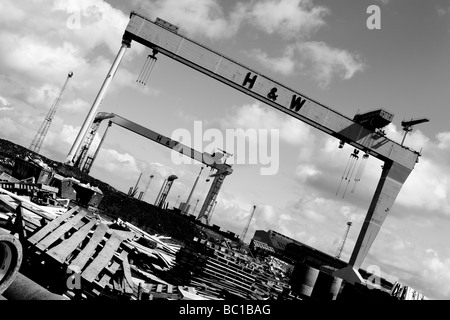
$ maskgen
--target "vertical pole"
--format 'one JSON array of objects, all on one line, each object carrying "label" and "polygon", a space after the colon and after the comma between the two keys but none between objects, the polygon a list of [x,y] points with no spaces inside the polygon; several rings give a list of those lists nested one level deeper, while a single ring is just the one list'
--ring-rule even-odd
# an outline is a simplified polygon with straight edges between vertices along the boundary
[{"label": "vertical pole", "polygon": [[197,199],[196,204],[194,207],[193,212],[192,214],[195,215],[195,211],[197,207],[199,200],[200,199]]},{"label": "vertical pole", "polygon": [[165,179],[161,188],[155,201],[154,205],[156,206],[158,203],[160,197],[163,191],[167,181],[167,179]]},{"label": "vertical pole", "polygon": [[104,98],[114,77],[116,72],[125,53],[126,49],[130,47],[130,42],[122,41],[121,47],[110,69],[90,110],[66,158],[65,164],[73,165],[73,161],[75,156],[78,152],[81,144],[85,137],[93,121],[98,109]]},{"label": "vertical pole", "polygon": [[135,193],[137,191],[138,185],[142,176],[142,172],[141,172],[139,177],[134,188],[133,192]]},{"label": "vertical pole", "polygon": [[142,198],[144,198],[149,188],[151,182],[154,177],[154,175],[150,175],[150,178],[143,193]]},{"label": "vertical pole", "polygon": [[188,214],[187,209],[192,195],[198,182],[199,178],[204,167],[201,167],[201,169],[197,177],[189,195],[185,205],[181,213],[184,214]]}]

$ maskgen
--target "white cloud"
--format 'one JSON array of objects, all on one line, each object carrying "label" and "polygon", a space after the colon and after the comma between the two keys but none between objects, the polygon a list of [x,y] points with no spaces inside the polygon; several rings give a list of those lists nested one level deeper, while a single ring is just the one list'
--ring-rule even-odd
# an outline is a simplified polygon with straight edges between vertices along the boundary
[{"label": "white cloud", "polygon": [[244,21],[269,34],[277,34],[286,39],[307,37],[325,25],[324,17],[329,14],[329,10],[322,6],[314,5],[311,0],[274,0],[256,1],[237,3],[230,11],[229,16],[225,15],[222,7],[217,0],[161,0],[153,2],[142,3],[142,10],[153,18],[159,17],[171,23],[179,26],[181,32],[191,35],[205,36],[212,39],[227,38],[236,34]]},{"label": "white cloud", "polygon": [[412,172],[405,183],[398,197],[397,202],[408,208],[420,208],[449,216],[450,216],[450,176],[443,166],[437,165],[432,159],[423,158]]},{"label": "white cloud", "polygon": [[[240,27],[243,19],[266,33],[281,35],[284,40],[308,38],[326,24],[324,18],[331,12],[325,7],[316,5],[310,0],[275,0],[253,1],[244,4],[240,3],[234,6],[227,18],[217,0],[169,0],[144,3],[144,7],[153,18],[159,17],[181,26],[191,35],[201,35],[216,39],[228,37],[236,34]],[[364,66],[357,55],[344,50],[330,47],[323,42],[305,42],[294,45],[289,44],[281,57],[271,57],[266,53],[259,49],[250,50],[248,54],[256,58],[260,63],[268,68],[284,75],[292,75],[296,69],[311,74],[322,87],[326,87],[334,76],[349,80],[357,71],[362,71]],[[297,51],[297,56],[293,53]]]},{"label": "white cloud", "polygon": [[441,149],[449,149],[450,145],[450,132],[442,132],[437,135],[438,143],[438,148]]},{"label": "white cloud", "polygon": [[61,103],[61,108],[71,113],[78,113],[85,112],[89,109],[90,105],[88,102],[80,98],[76,98],[75,100],[69,101],[65,103]]},{"label": "white cloud", "polygon": [[[8,113],[8,118],[2,120],[3,124],[11,128],[2,127],[2,137],[27,146],[60,92],[68,71],[73,71],[74,75],[66,87],[57,116],[65,117],[62,124],[52,123],[48,136],[42,150],[46,156],[57,154],[57,158],[61,159],[62,150],[67,150],[73,141],[67,141],[63,135],[53,133],[53,130],[63,130],[63,128],[74,128],[69,123],[74,120],[74,116],[86,111],[90,104],[89,99],[93,99],[111,65],[114,55],[119,49],[122,36],[128,20],[128,15],[113,7],[107,2],[101,0],[63,1],[58,0],[48,1],[33,1],[27,2],[4,0],[0,5],[0,9],[11,14],[0,22],[0,68],[4,72],[0,78],[0,87],[5,101],[14,101],[14,108],[18,111]],[[140,46],[128,50],[121,68],[117,72],[115,80],[112,84],[111,91],[123,87],[130,87],[135,84],[135,77],[129,68],[128,59],[140,52]],[[143,88],[133,86],[134,90],[153,95],[159,93],[149,86]],[[80,25],[74,26],[69,23],[74,16]]]},{"label": "white cloud", "polygon": [[257,26],[261,29],[270,34],[276,33],[287,39],[307,37],[325,25],[324,17],[330,13],[328,9],[322,6],[316,6],[309,0],[267,0],[263,1],[254,2],[249,6],[247,14],[250,22]]},{"label": "white cloud", "polygon": [[[405,145],[415,150],[419,150],[424,149],[418,163],[415,167],[403,186],[397,199],[397,202],[408,208],[419,208],[450,216],[450,175],[447,169],[448,163],[442,159],[447,158],[450,150],[450,133],[446,132],[439,133],[436,137],[436,140],[432,140],[426,136],[419,130],[415,130],[408,134],[405,140]],[[403,137],[404,132],[398,130],[395,125],[391,124],[385,128],[388,137],[395,141],[400,142]]]},{"label": "white cloud", "polygon": [[229,37],[236,33],[243,18],[242,6],[238,6],[235,11],[230,14],[230,17],[226,18],[221,7],[217,0],[162,0],[143,4],[144,8],[150,16],[154,18],[158,17],[180,27],[180,32],[192,35],[202,35],[213,39]]},{"label": "white cloud", "polygon": [[319,174],[321,174],[320,173],[314,165],[306,164],[301,164],[297,166],[295,173],[297,178],[303,183],[307,181],[308,179],[313,178]]},{"label": "white cloud", "polygon": [[443,16],[447,15],[447,10],[443,8],[438,6],[437,8],[436,6],[436,10],[439,17],[445,17]]},{"label": "white cloud", "polygon": [[306,67],[307,72],[311,74],[319,83],[322,87],[326,87],[334,77],[338,77],[347,80],[353,77],[354,74],[359,71],[363,71],[365,67],[359,56],[342,49],[333,48],[322,42],[306,42],[298,44],[299,53],[308,64]]},{"label": "white cloud", "polygon": [[2,136],[16,136],[20,134],[20,130],[15,122],[11,118],[7,117],[4,117],[3,114],[1,118],[0,116],[0,127],[2,131]]},{"label": "white cloud", "polygon": [[[428,248],[419,248],[406,239],[405,230],[401,227],[397,228],[398,224],[402,224],[402,221],[395,221],[395,225],[391,224],[383,229],[379,236],[380,240],[375,241],[373,248],[369,253],[367,260],[365,264],[374,264],[380,266],[383,276],[394,281],[398,281],[415,289],[432,299],[449,299],[450,295],[449,282],[450,284],[450,259],[445,257],[438,253],[436,249]],[[395,232],[386,232],[387,228]]]},{"label": "white cloud", "polygon": [[79,49],[69,42],[63,42],[58,45],[52,45],[38,36],[30,35],[22,35],[10,33],[0,33],[0,42],[2,45],[0,50],[1,64],[6,66],[9,69],[28,74],[33,74],[33,78],[44,79],[50,75],[54,76],[70,68],[78,68],[86,62],[81,56]]},{"label": "white cloud", "polygon": [[[76,43],[81,46],[84,50],[90,51],[100,45],[106,45],[112,53],[116,53],[120,46],[120,40],[128,22],[128,16],[118,9],[114,8],[108,3],[102,0],[55,0],[51,9],[51,13],[56,13],[63,12],[61,21],[62,23],[61,27],[68,30],[61,35],[65,39]],[[71,29],[70,19],[79,20],[79,25],[74,25]]]},{"label": "white cloud", "polygon": [[293,145],[299,145],[312,142],[313,141],[313,137],[310,131],[310,127],[294,118],[285,115],[277,111],[261,105],[261,103],[256,101],[255,104],[231,107],[226,118],[221,119],[221,124],[222,128],[232,128],[253,129],[278,129],[282,140]]},{"label": "white cloud", "polygon": [[272,58],[267,55],[267,53],[263,52],[259,49],[255,49],[248,53],[248,55],[255,58],[259,63],[267,68],[275,71],[285,76],[293,74],[296,66],[296,62],[293,57],[293,50],[286,50],[282,57],[276,57]]},{"label": "white cloud", "polygon": [[264,52],[258,49],[250,51],[248,55],[254,56],[261,65],[273,71],[286,76],[291,75],[298,71],[302,72],[310,76],[323,88],[327,87],[333,78],[339,78],[347,80],[353,77],[356,72],[361,72],[365,69],[365,65],[357,54],[351,53],[346,50],[337,48],[333,48],[322,42],[306,41],[308,42],[299,42],[295,44],[288,45],[286,49],[281,57],[270,57]]},{"label": "white cloud", "polygon": [[39,87],[31,87],[26,98],[26,102],[36,107],[45,106],[44,111],[48,111],[56,98],[58,94],[58,88],[54,85],[49,84],[45,84]]},{"label": "white cloud", "polygon": [[1,96],[0,97],[0,102],[4,107],[8,107],[10,104],[10,102],[5,98]]},{"label": "white cloud", "polygon": [[139,174],[140,171],[138,167],[136,159],[131,155],[127,153],[120,153],[113,149],[103,149],[101,153],[99,153],[97,164],[101,164],[102,168],[111,173],[115,173],[120,172],[125,175],[131,174],[131,175],[135,174]]}]

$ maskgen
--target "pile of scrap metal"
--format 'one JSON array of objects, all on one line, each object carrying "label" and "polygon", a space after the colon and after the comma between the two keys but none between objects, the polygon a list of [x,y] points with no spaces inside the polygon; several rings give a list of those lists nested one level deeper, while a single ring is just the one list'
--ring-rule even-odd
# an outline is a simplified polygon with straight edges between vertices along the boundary
[{"label": "pile of scrap metal", "polygon": [[103,193],[99,188],[84,183],[72,177],[64,177],[57,173],[49,166],[38,157],[29,155],[23,159],[16,157],[14,163],[11,175],[3,171],[0,176],[0,187],[17,194],[29,196],[31,200],[37,204],[41,205],[57,207],[66,204],[68,200],[88,208],[90,207],[94,208],[98,207],[103,197]]}]

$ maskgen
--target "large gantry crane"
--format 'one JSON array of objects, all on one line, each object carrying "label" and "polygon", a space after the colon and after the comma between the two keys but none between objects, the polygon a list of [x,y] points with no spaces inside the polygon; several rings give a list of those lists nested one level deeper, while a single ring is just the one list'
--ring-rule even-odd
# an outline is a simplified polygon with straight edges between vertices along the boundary
[{"label": "large gantry crane", "polygon": [[[209,225],[213,206],[217,198],[220,189],[226,176],[231,174],[233,171],[230,165],[222,162],[222,154],[217,152],[212,155],[206,152],[202,153],[170,138],[142,126],[138,124],[113,113],[99,112],[91,125],[91,129],[86,138],[85,143],[81,148],[82,151],[76,160],[77,166],[84,172],[89,173],[97,155],[102,143],[105,138],[109,128],[113,124],[117,125],[144,137],[200,162],[216,171],[211,175],[214,179],[197,219],[200,221]],[[102,120],[108,120],[108,126],[93,156],[86,156],[89,150],[95,135],[99,128]]]},{"label": "large gantry crane", "polygon": [[392,116],[380,109],[377,115],[372,114],[369,118],[352,119],[300,93],[209,48],[178,33],[178,28],[159,18],[153,21],[139,13],[132,12],[122,39],[122,45],[112,65],[84,123],[67,156],[66,163],[71,164],[106,93],[117,69],[126,51],[134,41],[188,66],[265,103],[278,110],[304,122],[340,140],[342,145],[346,143],[384,162],[382,173],[348,264],[345,268],[335,271],[334,275],[350,283],[365,283],[358,270],[361,266],[399,192],[418,160],[419,153],[387,138],[383,132],[374,127],[372,119],[390,120]]}]

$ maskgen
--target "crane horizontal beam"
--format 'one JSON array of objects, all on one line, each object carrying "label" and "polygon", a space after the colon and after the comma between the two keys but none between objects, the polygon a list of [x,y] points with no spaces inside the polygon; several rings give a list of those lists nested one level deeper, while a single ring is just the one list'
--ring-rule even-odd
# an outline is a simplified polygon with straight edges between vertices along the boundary
[{"label": "crane horizontal beam", "polygon": [[232,173],[232,169],[230,165],[223,163],[219,163],[213,156],[206,152],[200,152],[172,139],[124,118],[113,113],[109,113],[108,117],[105,113],[100,115],[105,119],[107,119],[111,122],[122,127],[169,148],[200,162],[213,169],[217,170],[217,174],[225,174],[227,175]]},{"label": "crane horizontal beam", "polygon": [[385,136],[370,130],[360,124],[332,109],[235,61],[188,38],[165,28],[155,23],[138,13],[132,12],[129,23],[123,36],[124,41],[135,41],[153,49],[171,58],[197,70],[265,103],[353,146],[385,162],[393,161],[409,169],[413,168],[420,154],[391,140]]},{"label": "crane horizontal beam", "polygon": [[427,118],[422,118],[420,119],[412,119],[409,121],[402,121],[401,124],[404,127],[411,127],[411,126],[427,122],[431,121]]}]

